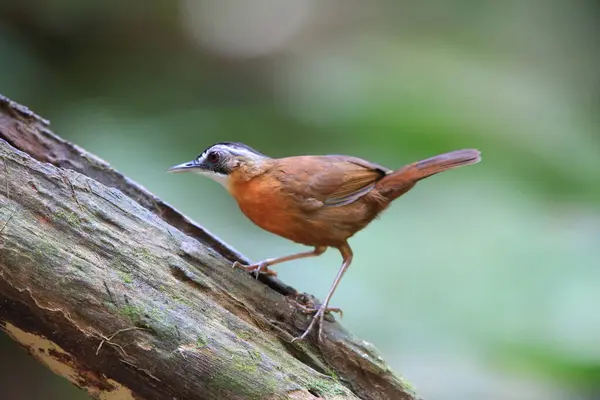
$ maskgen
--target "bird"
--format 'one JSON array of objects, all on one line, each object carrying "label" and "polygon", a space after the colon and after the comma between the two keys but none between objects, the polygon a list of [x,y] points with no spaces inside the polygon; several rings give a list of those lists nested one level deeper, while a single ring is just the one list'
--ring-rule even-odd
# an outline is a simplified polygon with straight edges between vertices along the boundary
[{"label": "bird", "polygon": [[293,338],[292,342],[306,339],[318,322],[318,341],[322,340],[324,316],[331,312],[341,312],[339,308],[330,308],[329,303],[343,276],[352,263],[353,252],[347,240],[366,227],[386,210],[394,200],[408,192],[421,180],[454,168],[479,163],[481,159],[481,152],[475,148],[451,151],[402,166],[394,170],[358,157],[343,155],[302,155],[277,158],[270,157],[241,142],[219,142],[208,147],[193,160],[168,168],[169,172],[194,172],[220,183],[235,200],[242,213],[256,225],[266,231],[301,245],[312,247],[312,250],[263,260],[249,265],[243,265],[238,262],[233,263],[233,267],[256,274],[277,275],[269,267],[289,261],[320,256],[329,248],[336,248],[342,256],[342,263],[324,300],[318,307],[307,307],[300,305],[305,312],[313,315],[310,323],[302,334]]}]

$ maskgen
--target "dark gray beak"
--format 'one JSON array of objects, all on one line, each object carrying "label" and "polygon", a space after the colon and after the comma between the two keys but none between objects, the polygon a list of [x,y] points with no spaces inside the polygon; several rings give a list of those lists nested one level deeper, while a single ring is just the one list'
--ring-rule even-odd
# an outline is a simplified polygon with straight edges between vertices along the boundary
[{"label": "dark gray beak", "polygon": [[198,164],[196,160],[195,160],[177,165],[176,165],[168,169],[167,172],[184,172],[188,171],[192,169],[202,169],[202,165]]}]

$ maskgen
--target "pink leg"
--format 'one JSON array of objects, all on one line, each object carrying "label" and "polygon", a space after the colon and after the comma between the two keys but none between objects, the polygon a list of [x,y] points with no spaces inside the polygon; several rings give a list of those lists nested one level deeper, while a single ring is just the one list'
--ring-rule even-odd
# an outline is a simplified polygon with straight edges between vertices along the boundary
[{"label": "pink leg", "polygon": [[338,248],[343,258],[343,262],[329,291],[322,305],[317,309],[312,309],[311,312],[316,312],[312,319],[312,320],[308,327],[302,335],[293,339],[292,342],[305,339],[308,334],[309,334],[318,320],[319,326],[318,336],[319,342],[322,338],[322,328],[324,317],[326,312],[335,309],[329,309],[328,305],[334,293],[344,274],[349,267],[352,261],[353,255],[352,251],[349,245],[346,243]]},{"label": "pink leg", "polygon": [[245,266],[236,261],[233,265],[233,268],[239,268],[248,272],[255,273],[257,279],[260,272],[264,273],[268,275],[274,276],[277,274],[273,271],[268,269],[268,267],[281,263],[298,259],[318,256],[324,253],[328,248],[323,246],[321,247],[316,247],[311,251],[299,253],[294,254],[277,258],[266,259],[257,263]]}]

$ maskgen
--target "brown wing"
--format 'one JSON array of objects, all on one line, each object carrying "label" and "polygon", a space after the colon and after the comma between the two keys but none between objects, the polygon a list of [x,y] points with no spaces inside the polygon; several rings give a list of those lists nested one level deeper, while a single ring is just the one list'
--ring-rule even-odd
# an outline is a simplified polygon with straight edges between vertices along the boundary
[{"label": "brown wing", "polygon": [[302,199],[306,208],[317,208],[325,206],[342,206],[353,202],[370,191],[379,179],[390,171],[386,168],[355,157],[331,155],[332,156],[303,156],[280,159],[276,161],[276,169],[279,173],[279,178],[288,190],[294,195]]}]

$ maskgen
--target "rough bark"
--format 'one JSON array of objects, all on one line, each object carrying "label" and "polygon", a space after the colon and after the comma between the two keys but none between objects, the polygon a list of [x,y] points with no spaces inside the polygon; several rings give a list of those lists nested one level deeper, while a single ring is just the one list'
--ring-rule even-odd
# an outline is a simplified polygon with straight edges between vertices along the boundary
[{"label": "rough bark", "polygon": [[56,373],[62,375],[97,398],[110,399],[357,399],[417,399],[409,385],[389,368],[371,345],[355,338],[336,322],[326,322],[325,341],[318,345],[315,339],[291,344],[290,340],[306,327],[310,319],[297,308],[296,301],[317,301],[276,279],[262,276],[258,281],[245,272],[230,267],[233,261],[249,262],[217,238],[96,157],[52,134],[47,122],[24,107],[0,96],[0,328]]}]

